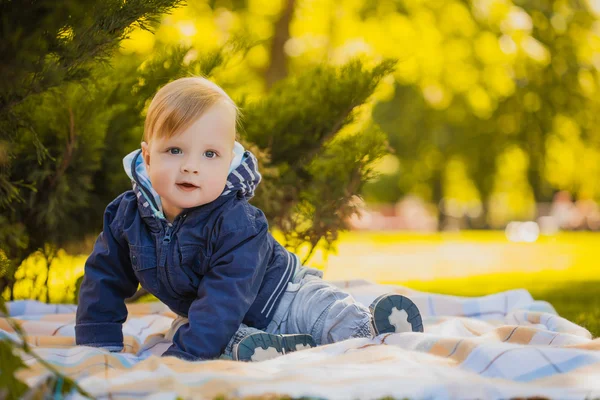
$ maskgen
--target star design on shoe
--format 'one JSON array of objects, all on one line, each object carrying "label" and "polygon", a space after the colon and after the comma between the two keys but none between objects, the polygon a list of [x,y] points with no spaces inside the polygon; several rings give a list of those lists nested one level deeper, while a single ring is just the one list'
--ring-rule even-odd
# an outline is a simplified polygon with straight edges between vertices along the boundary
[{"label": "star design on shoe", "polygon": [[271,359],[278,357],[282,355],[282,353],[277,351],[277,349],[273,347],[269,347],[266,349],[259,347],[257,348],[256,348],[254,353],[251,357],[252,362],[253,361],[263,361]]},{"label": "star design on shoe", "polygon": [[407,312],[403,309],[398,311],[398,308],[394,307],[388,318],[391,325],[395,327],[395,333],[402,332],[412,332],[412,326],[410,322],[408,322],[408,316]]}]

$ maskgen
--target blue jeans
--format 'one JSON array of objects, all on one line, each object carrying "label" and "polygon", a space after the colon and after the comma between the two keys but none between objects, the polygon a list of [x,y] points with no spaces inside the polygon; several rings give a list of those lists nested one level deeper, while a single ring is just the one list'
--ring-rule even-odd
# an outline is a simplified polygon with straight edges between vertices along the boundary
[{"label": "blue jeans", "polygon": [[288,285],[270,323],[266,328],[266,332],[274,334],[295,334],[302,333],[311,334],[317,345],[327,344],[351,338],[364,337],[370,338],[375,335],[371,327],[371,314],[368,308],[356,302],[352,296],[322,280],[322,272],[316,269],[305,267],[300,267]]}]

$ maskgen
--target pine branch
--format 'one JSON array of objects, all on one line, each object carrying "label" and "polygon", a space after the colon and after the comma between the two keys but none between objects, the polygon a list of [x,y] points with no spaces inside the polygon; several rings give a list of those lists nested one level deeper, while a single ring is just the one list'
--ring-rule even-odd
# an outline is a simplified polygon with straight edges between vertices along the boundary
[{"label": "pine branch", "polygon": [[[130,0],[126,2],[114,0],[107,0],[92,7],[84,7],[78,4],[67,3],[52,9],[42,2],[14,1],[1,4],[0,8],[9,22],[0,37],[6,39],[7,46],[0,46],[0,53],[5,62],[0,71],[10,79],[0,91],[0,114],[20,104],[30,96],[44,92],[65,82],[82,79],[88,74],[91,63],[105,61],[120,41],[127,37],[130,28],[134,26],[149,30],[150,24],[156,22],[162,14],[168,13],[174,8],[184,4],[184,0]],[[20,37],[21,48],[17,49],[9,44],[14,42],[15,37]]]},{"label": "pine branch", "polygon": [[334,137],[339,131],[347,122],[349,114],[358,106],[362,103],[356,102],[349,105],[347,109],[343,111],[328,133],[322,136],[319,141],[317,146],[314,147],[300,159],[296,162],[293,168],[296,172],[303,170],[306,160],[311,160],[318,154],[323,151],[324,144]]}]

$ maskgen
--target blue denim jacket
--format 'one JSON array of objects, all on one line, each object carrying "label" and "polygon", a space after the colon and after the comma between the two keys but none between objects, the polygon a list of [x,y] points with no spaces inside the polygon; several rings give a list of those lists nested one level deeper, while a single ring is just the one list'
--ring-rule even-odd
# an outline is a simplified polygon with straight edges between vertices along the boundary
[{"label": "blue denim jacket", "polygon": [[297,256],[283,248],[269,233],[267,221],[262,211],[248,203],[260,178],[255,157],[249,152],[244,153],[243,162],[229,174],[226,186],[221,196],[211,203],[186,210],[170,224],[163,216],[148,178],[140,173],[141,156],[138,150],[131,158],[130,173],[134,189],[122,194],[107,206],[104,216],[104,226],[85,265],[85,274],[80,291],[75,330],[77,344],[106,348],[117,352],[123,348],[122,325],[128,316],[124,300],[134,294],[139,284],[163,302],[179,315],[189,318],[190,322],[178,330],[171,346],[165,354],[191,360],[217,358],[241,323],[263,330],[270,321],[285,289],[299,263]]}]

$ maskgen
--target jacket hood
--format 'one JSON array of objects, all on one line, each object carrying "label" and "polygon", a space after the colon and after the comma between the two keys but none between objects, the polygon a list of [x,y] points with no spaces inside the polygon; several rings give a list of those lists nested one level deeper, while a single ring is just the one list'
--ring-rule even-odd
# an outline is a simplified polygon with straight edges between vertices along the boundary
[{"label": "jacket hood", "polygon": [[[255,189],[260,182],[262,177],[258,170],[258,163],[256,157],[250,151],[244,150],[243,146],[239,143],[235,141],[234,150],[234,158],[232,161],[226,183],[221,196],[233,196],[244,197],[248,200],[254,196]],[[133,190],[136,194],[141,209],[159,218],[166,219],[163,213],[160,197],[153,188],[143,160],[141,148],[131,152],[123,158],[123,165],[126,173],[131,180]]]}]

